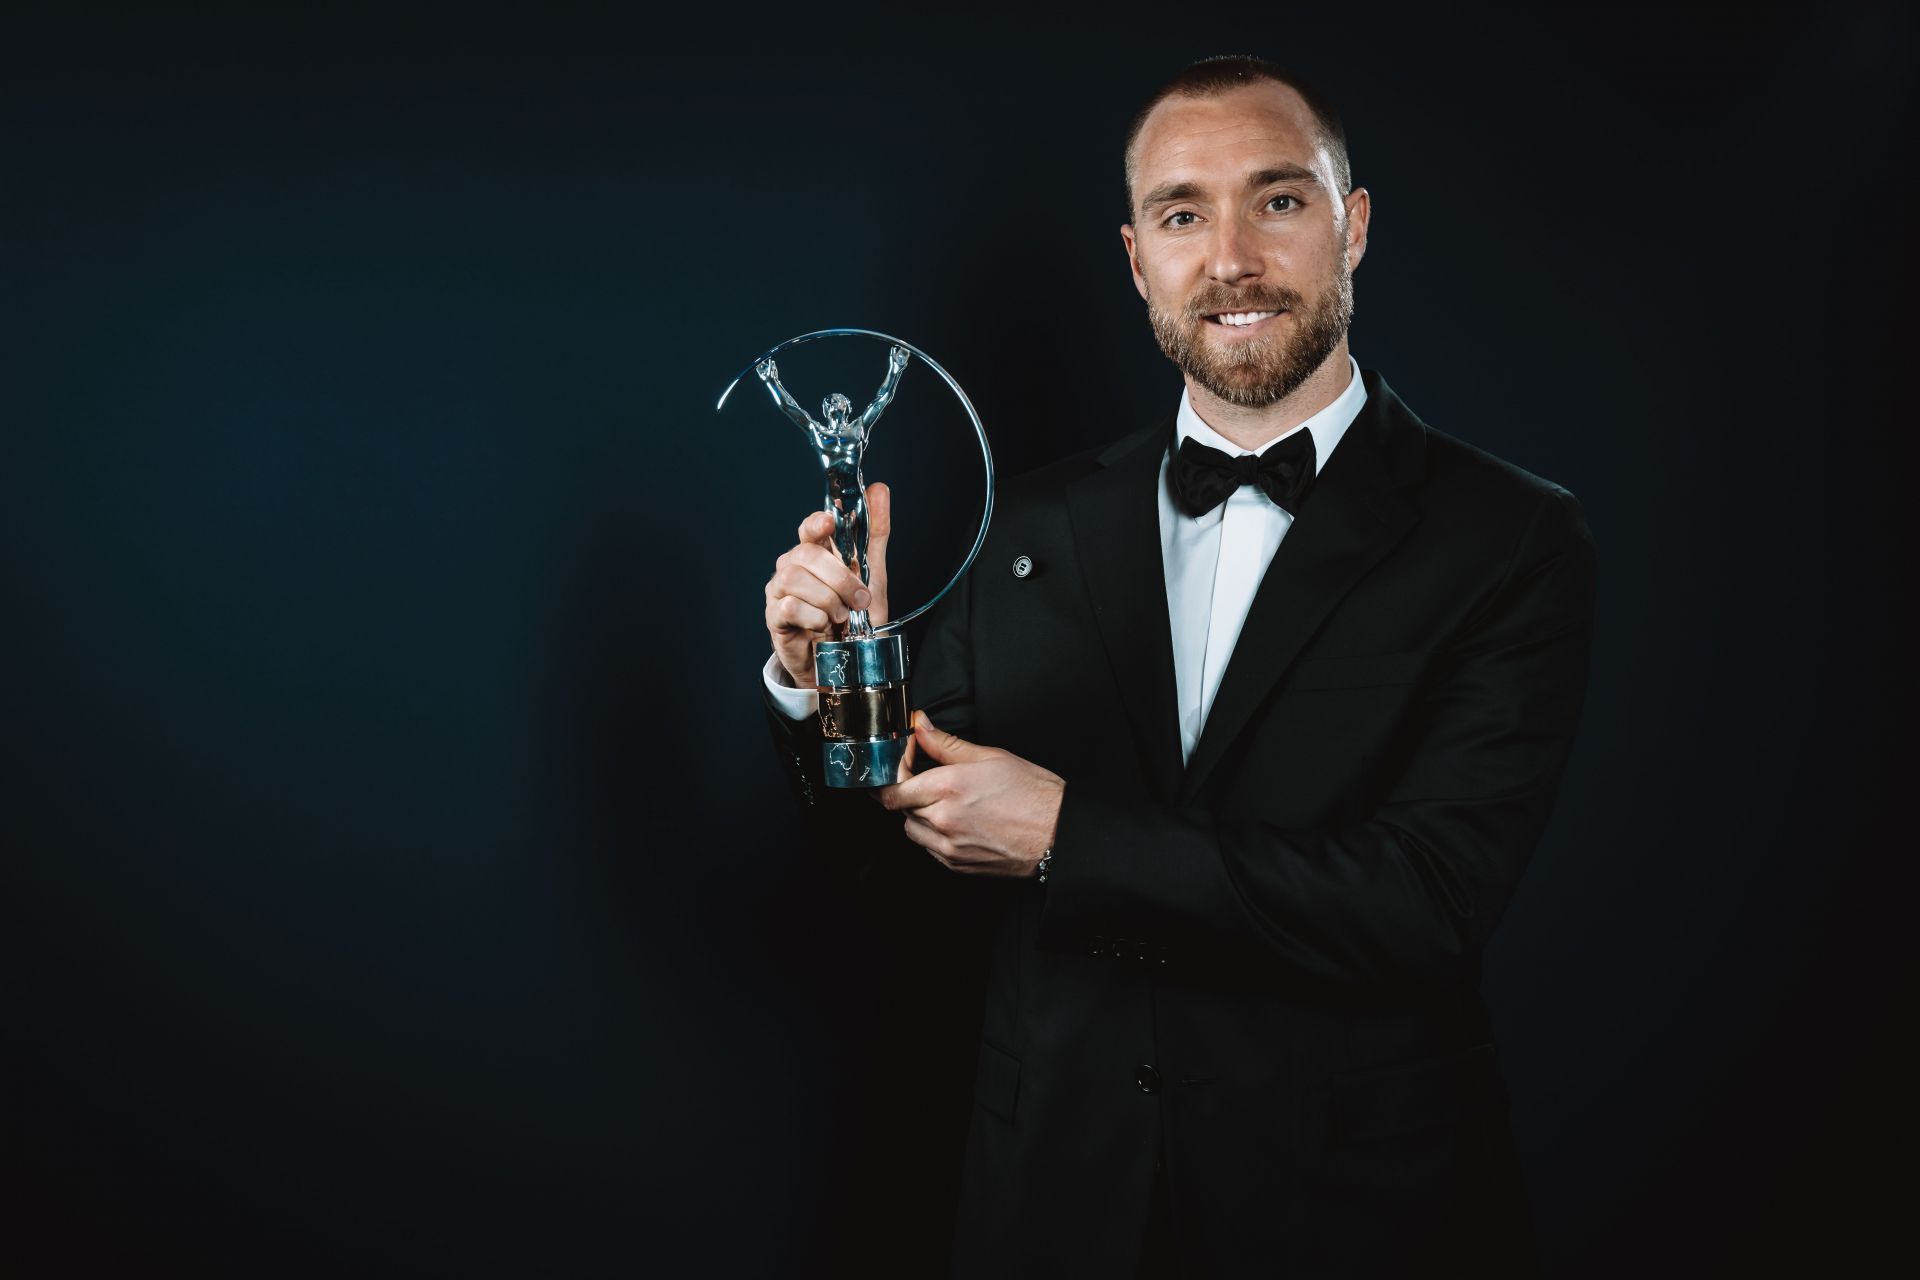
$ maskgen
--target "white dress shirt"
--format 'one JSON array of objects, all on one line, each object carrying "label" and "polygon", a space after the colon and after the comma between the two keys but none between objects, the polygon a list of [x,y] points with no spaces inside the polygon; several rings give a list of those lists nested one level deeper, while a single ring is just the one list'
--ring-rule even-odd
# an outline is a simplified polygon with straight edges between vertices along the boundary
[{"label": "white dress shirt", "polygon": [[[1184,389],[1176,418],[1176,442],[1163,456],[1157,489],[1162,552],[1176,681],[1178,713],[1183,762],[1191,757],[1259,583],[1294,519],[1255,485],[1242,485],[1220,506],[1200,517],[1186,517],[1174,505],[1166,480],[1172,454],[1188,436],[1230,455],[1259,454],[1298,431],[1310,431],[1314,443],[1317,476],[1366,401],[1358,364],[1349,356],[1350,382],[1335,400],[1301,424],[1253,450],[1242,449],[1213,430],[1196,414]],[[792,687],[776,658],[770,656],[762,674],[770,693],[787,717],[799,719],[817,712],[818,693]]]},{"label": "white dress shirt", "polygon": [[[1221,506],[1200,517],[1187,517],[1175,507],[1166,480],[1172,451],[1162,463],[1159,487],[1159,516],[1176,682],[1178,718],[1183,763],[1191,758],[1255,593],[1273,556],[1294,520],[1256,485],[1240,485]],[[1366,392],[1356,363],[1350,355],[1350,383],[1335,400],[1301,424],[1251,451],[1241,448],[1217,433],[1196,414],[1184,390],[1175,424],[1179,443],[1189,437],[1232,456],[1262,453],[1302,429],[1312,434],[1317,475],[1364,404]]]}]

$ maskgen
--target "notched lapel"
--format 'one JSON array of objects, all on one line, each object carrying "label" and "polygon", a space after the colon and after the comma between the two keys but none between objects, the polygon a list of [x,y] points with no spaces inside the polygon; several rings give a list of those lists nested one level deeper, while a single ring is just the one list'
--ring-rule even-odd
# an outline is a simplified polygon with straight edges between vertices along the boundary
[{"label": "notched lapel", "polygon": [[1158,517],[1157,484],[1170,422],[1120,443],[1101,458],[1104,466],[1069,485],[1067,496],[1075,543],[1089,597],[1113,670],[1116,688],[1131,725],[1145,775],[1163,802],[1172,803],[1181,773],[1177,716],[1177,700]]},{"label": "notched lapel", "polygon": [[1180,804],[1190,802],[1263,702],[1340,600],[1418,522],[1417,510],[1395,490],[1421,474],[1425,430],[1374,371],[1364,371],[1368,401],[1319,476],[1300,513],[1274,555],[1254,597],[1180,788]]}]

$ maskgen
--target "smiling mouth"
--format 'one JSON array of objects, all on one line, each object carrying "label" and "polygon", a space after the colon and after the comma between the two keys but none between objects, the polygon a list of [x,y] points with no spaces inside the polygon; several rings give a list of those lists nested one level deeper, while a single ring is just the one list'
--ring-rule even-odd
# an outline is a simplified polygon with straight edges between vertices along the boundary
[{"label": "smiling mouth", "polygon": [[1286,313],[1284,310],[1264,310],[1260,311],[1226,312],[1209,314],[1206,319],[1209,323],[1225,327],[1242,328],[1253,326]]}]

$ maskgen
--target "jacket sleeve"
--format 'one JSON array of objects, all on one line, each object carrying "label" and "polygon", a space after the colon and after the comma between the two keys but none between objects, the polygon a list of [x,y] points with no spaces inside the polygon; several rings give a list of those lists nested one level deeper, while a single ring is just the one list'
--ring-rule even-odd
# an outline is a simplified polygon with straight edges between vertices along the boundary
[{"label": "jacket sleeve", "polygon": [[1327,829],[1284,829],[1262,821],[1224,819],[1200,808],[1171,808],[1067,781],[1038,940],[1045,946],[1080,950],[1099,939],[1128,938],[1171,962],[1227,962],[1273,976],[1351,986],[1447,985],[1471,969],[1508,903],[1545,824],[1573,739],[1587,679],[1593,614],[1594,556],[1591,536],[1574,496],[1554,488],[1537,505],[1500,585],[1438,653],[1412,699],[1383,802],[1363,820]]}]

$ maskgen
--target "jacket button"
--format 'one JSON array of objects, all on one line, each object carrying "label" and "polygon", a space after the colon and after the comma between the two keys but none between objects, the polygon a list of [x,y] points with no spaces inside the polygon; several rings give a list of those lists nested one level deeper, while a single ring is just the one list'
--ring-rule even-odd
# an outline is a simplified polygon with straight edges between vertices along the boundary
[{"label": "jacket button", "polygon": [[1135,1082],[1144,1093],[1155,1094],[1159,1091],[1160,1083],[1160,1078],[1155,1068],[1149,1064],[1141,1064],[1136,1067]]}]

